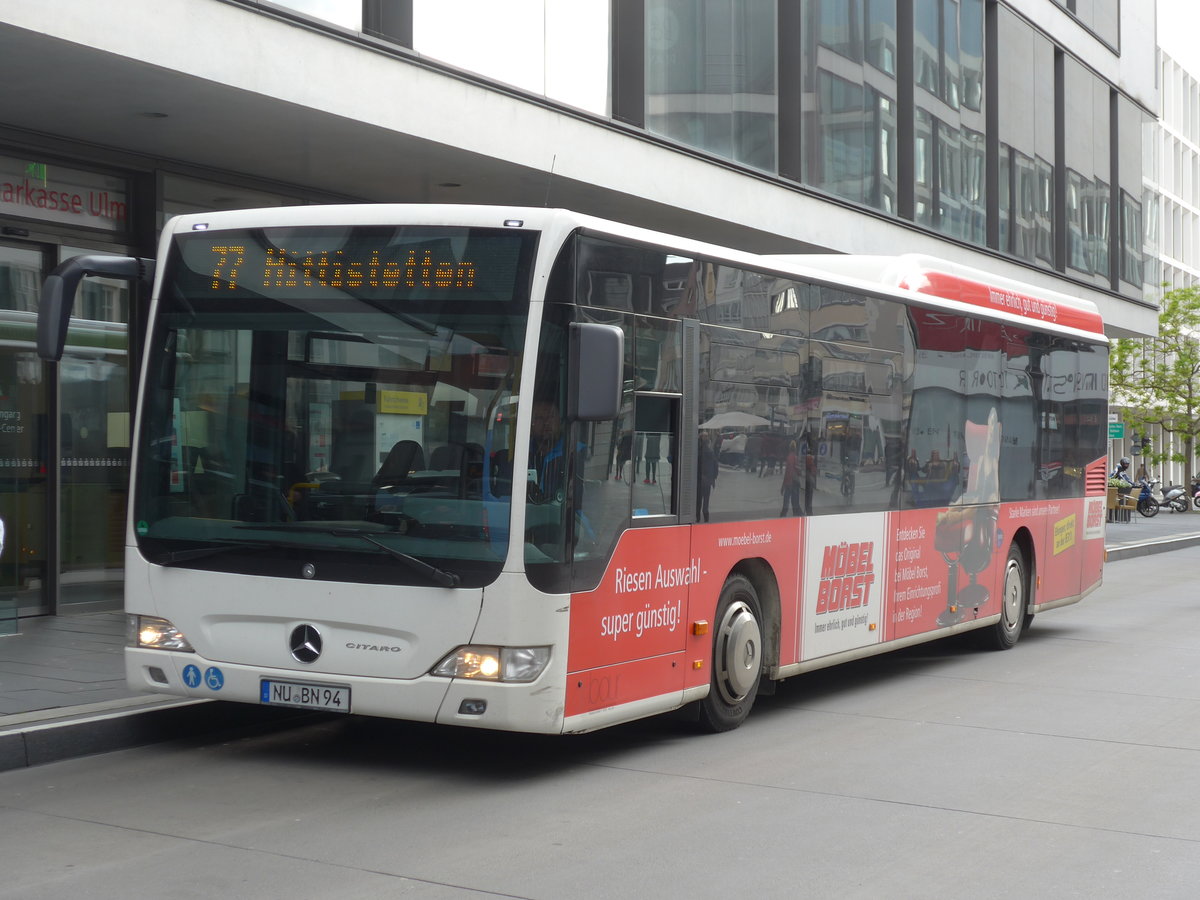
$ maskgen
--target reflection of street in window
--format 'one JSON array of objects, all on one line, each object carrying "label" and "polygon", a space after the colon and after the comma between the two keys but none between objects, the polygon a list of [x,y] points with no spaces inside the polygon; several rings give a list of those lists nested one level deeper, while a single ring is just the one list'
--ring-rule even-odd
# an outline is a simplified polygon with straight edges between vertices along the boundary
[{"label": "reflection of street in window", "polygon": [[550,401],[537,401],[534,405],[531,420],[531,441],[530,464],[537,474],[537,484],[543,493],[551,492],[560,482],[563,471],[563,449],[560,435],[561,429],[561,420],[557,406]]},{"label": "reflection of street in window", "polygon": [[709,500],[719,472],[717,456],[713,449],[711,438],[708,431],[701,432],[698,453],[698,465],[697,469],[698,483],[696,521],[709,521]]},{"label": "reflection of street in window", "polygon": [[657,484],[658,465],[661,457],[661,433],[652,433],[646,436],[645,453],[645,475],[644,484]]}]

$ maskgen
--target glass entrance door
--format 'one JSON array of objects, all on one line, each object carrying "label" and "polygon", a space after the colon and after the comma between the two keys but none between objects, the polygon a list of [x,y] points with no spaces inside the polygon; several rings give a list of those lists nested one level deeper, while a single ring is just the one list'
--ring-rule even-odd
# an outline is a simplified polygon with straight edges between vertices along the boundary
[{"label": "glass entrance door", "polygon": [[[130,421],[128,330],[131,290],[127,282],[93,278],[84,279],[76,298],[63,359],[58,368],[57,392],[36,351],[36,315],[42,280],[53,265],[71,256],[98,251],[0,240],[0,616],[0,634],[14,633],[17,617],[93,607],[118,608],[123,588],[123,539],[127,492]],[[48,423],[58,423],[58,459],[51,449],[53,434]],[[58,559],[50,551],[52,529],[58,532]]]},{"label": "glass entrance door", "polygon": [[[87,277],[79,287],[59,373],[60,473],[59,521],[61,554],[58,606],[59,613],[87,607],[116,608],[121,604],[124,574],[124,534],[129,474],[130,398],[128,329],[131,292],[129,281]],[[97,251],[62,246],[59,250],[60,260],[84,253],[93,254]]]},{"label": "glass entrance door", "polygon": [[36,311],[40,285],[48,258],[47,249],[39,245],[0,242],[0,517],[4,535],[0,552],[0,634],[13,633],[18,613],[48,612],[49,602],[46,592],[48,566],[47,533],[50,462],[47,445],[47,395],[43,365],[36,353]]}]

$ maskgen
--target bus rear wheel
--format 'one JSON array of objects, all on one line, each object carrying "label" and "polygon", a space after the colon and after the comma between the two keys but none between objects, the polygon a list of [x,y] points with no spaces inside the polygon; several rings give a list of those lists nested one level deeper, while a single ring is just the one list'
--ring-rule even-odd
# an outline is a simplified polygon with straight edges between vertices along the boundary
[{"label": "bus rear wheel", "polygon": [[1028,588],[1027,565],[1024,553],[1015,542],[1010,548],[1003,576],[1000,621],[985,633],[988,645],[997,650],[1007,650],[1015,645],[1032,617],[1027,614],[1029,598]]},{"label": "bus rear wheel", "polygon": [[741,575],[733,575],[725,582],[718,602],[713,642],[712,669],[709,695],[699,702],[699,717],[702,727],[711,732],[727,731],[739,726],[749,713],[755,699],[762,674],[763,645],[761,608],[756,590],[750,580]]}]

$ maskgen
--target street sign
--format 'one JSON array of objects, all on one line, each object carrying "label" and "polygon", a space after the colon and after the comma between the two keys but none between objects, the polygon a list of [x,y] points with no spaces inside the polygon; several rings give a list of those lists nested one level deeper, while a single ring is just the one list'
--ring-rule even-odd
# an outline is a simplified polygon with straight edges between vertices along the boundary
[{"label": "street sign", "polygon": [[1109,423],[1108,428],[1108,436],[1110,440],[1120,440],[1125,438],[1125,427],[1124,423]]}]

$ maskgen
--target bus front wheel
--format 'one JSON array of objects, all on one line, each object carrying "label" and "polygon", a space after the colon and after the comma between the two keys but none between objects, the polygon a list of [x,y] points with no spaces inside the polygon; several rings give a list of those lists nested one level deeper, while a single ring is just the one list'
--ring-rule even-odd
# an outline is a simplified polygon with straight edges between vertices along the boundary
[{"label": "bus front wheel", "polygon": [[707,731],[720,732],[731,730],[742,723],[753,705],[762,673],[763,657],[762,616],[757,592],[750,580],[741,575],[733,575],[724,584],[717,607],[709,695],[699,702],[700,723]]}]

